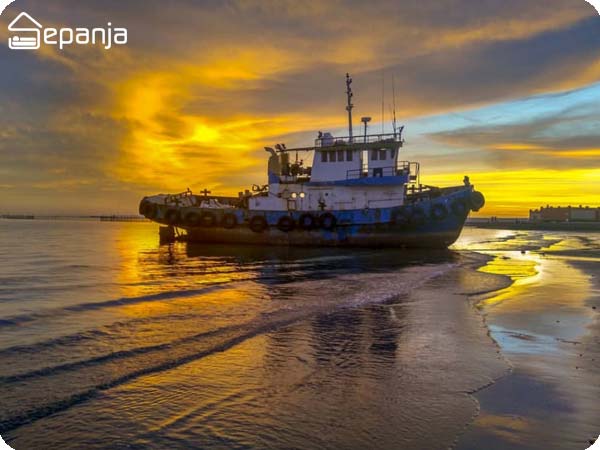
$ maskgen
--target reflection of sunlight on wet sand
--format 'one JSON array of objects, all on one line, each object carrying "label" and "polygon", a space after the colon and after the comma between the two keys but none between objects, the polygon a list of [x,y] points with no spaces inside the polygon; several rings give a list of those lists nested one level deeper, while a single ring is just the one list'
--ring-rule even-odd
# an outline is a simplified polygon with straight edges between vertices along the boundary
[{"label": "reflection of sunlight on wet sand", "polygon": [[535,310],[540,309],[540,314],[545,310],[550,310],[557,307],[582,307],[584,302],[590,295],[590,277],[580,270],[560,260],[541,256],[537,254],[528,253],[524,255],[511,255],[511,259],[503,259],[503,256],[497,257],[490,263],[480,269],[481,271],[494,274],[508,275],[515,281],[512,285],[481,301],[479,305],[483,307],[493,306],[498,307],[504,312],[511,310],[517,311]]},{"label": "reflection of sunlight on wet sand", "polygon": [[479,307],[484,307],[498,304],[505,301],[518,297],[520,293],[524,292],[539,283],[544,273],[543,263],[540,263],[540,257],[531,253],[523,255],[516,252],[511,252],[510,258],[504,254],[497,256],[478,270],[482,272],[492,274],[508,276],[513,280],[513,284],[506,288],[499,291],[491,297],[479,302]]},{"label": "reflection of sunlight on wet sand", "polygon": [[475,250],[483,248],[488,249],[492,249],[499,245],[507,239],[515,235],[515,232],[510,230],[490,230],[467,227],[465,227],[461,233],[460,237],[451,247],[452,249],[461,250]]},{"label": "reflection of sunlight on wet sand", "polygon": [[[495,275],[508,276],[513,282],[510,286],[492,293],[479,295],[476,299],[479,307],[491,307],[498,308],[503,312],[511,311],[515,312],[540,309],[549,311],[554,307],[581,307],[590,294],[590,277],[580,270],[567,263],[563,257],[552,253],[561,250],[580,250],[586,248],[580,237],[572,236],[564,236],[552,233],[518,232],[507,230],[494,230],[466,229],[455,246],[458,250],[467,250],[479,252],[494,257],[477,271]],[[567,257],[567,259],[587,259],[587,256]]]},{"label": "reflection of sunlight on wet sand", "polygon": [[525,432],[532,427],[532,419],[513,415],[501,415],[485,414],[477,417],[474,423],[477,426],[484,428],[489,432],[509,442],[516,444],[521,443],[521,433]]},{"label": "reflection of sunlight on wet sand", "polygon": [[[576,239],[564,239],[569,242],[562,243],[560,235],[516,234],[514,239],[498,244],[498,250],[477,250],[494,258],[479,269],[479,272],[507,276],[512,280],[512,284],[502,289],[482,294],[474,297],[478,307],[494,316],[494,327],[500,334],[495,337],[505,350],[511,352],[523,347],[519,340],[504,338],[514,332],[516,336],[536,336],[534,344],[527,347],[534,353],[543,352],[551,347],[541,345],[547,335],[553,343],[555,339],[576,339],[585,334],[592,317],[591,309],[586,306],[586,301],[593,295],[592,276],[575,266],[569,263],[570,257],[566,259],[553,253],[550,249],[581,248]],[[526,251],[516,251],[515,248],[536,248],[540,250]]]}]

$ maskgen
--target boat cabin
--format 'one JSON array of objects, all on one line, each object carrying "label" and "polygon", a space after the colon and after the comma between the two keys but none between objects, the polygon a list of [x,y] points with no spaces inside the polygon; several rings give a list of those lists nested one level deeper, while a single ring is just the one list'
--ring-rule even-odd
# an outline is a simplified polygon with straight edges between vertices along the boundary
[{"label": "boat cabin", "polygon": [[[419,164],[399,160],[399,151],[403,144],[402,135],[403,127],[396,129],[395,114],[393,124],[394,134],[367,134],[367,124],[372,118],[363,116],[364,132],[362,136],[354,136],[352,125],[352,102],[351,77],[346,73],[348,125],[348,136],[335,137],[328,133],[320,132],[312,147],[288,149],[282,144],[277,144],[274,149],[270,147],[264,147],[271,155],[268,166],[268,186],[257,189],[257,193],[248,199],[248,207],[252,210],[278,211],[287,210],[316,211],[334,210],[339,211],[400,206],[404,204],[408,185],[418,183]],[[312,166],[304,167],[304,161],[298,159],[299,152],[310,152],[312,156]],[[290,155],[295,153],[294,163],[290,162]]]},{"label": "boat cabin", "polygon": [[[284,144],[278,144],[275,149],[268,147],[264,148],[271,154],[268,166],[268,187],[248,200],[250,209],[275,210],[341,210],[403,205],[407,184],[418,182],[418,164],[399,160],[399,152],[402,145],[400,134],[385,134],[350,137],[334,137],[328,133],[320,134],[312,147],[286,149]],[[312,166],[304,167],[304,161],[298,159],[298,152],[312,152]],[[296,154],[294,162],[289,162],[292,154]]]}]

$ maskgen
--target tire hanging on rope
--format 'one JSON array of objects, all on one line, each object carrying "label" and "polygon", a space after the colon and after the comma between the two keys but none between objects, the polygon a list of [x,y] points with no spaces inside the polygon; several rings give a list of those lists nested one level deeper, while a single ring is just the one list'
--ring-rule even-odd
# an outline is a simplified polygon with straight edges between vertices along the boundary
[{"label": "tire hanging on rope", "polygon": [[264,231],[268,228],[268,224],[264,216],[254,216],[250,219],[249,224],[249,228],[254,232],[260,233]]},{"label": "tire hanging on rope", "polygon": [[216,222],[216,217],[214,213],[208,211],[204,211],[200,216],[200,224],[201,226],[206,228],[215,226]]},{"label": "tire hanging on rope", "polygon": [[185,225],[193,227],[196,227],[200,225],[200,214],[196,211],[188,211],[184,216],[183,221]]},{"label": "tire hanging on rope", "polygon": [[309,213],[305,213],[300,216],[300,217],[298,221],[298,225],[301,229],[306,230],[310,230],[316,228],[317,222],[317,221],[313,215]]},{"label": "tire hanging on rope", "polygon": [[165,215],[164,216],[165,220],[168,224],[173,226],[179,224],[179,223],[181,219],[179,210],[174,208],[170,208],[165,211]]},{"label": "tire hanging on rope", "polygon": [[335,228],[337,221],[334,215],[330,213],[323,213],[319,218],[319,223],[320,227],[328,231],[332,230]]},{"label": "tire hanging on rope", "polygon": [[287,216],[283,216],[278,220],[277,227],[280,230],[284,232],[288,232],[292,231],[295,227],[295,223],[293,219],[291,217]]},{"label": "tire hanging on rope", "polygon": [[434,220],[438,220],[439,221],[443,220],[447,217],[448,213],[448,211],[445,205],[441,203],[437,203],[432,206],[431,211],[431,215]]},{"label": "tire hanging on rope", "polygon": [[464,199],[457,199],[452,202],[451,206],[451,210],[454,215],[460,218],[465,216],[468,212],[468,208]]},{"label": "tire hanging on rope", "polygon": [[234,214],[230,213],[225,213],[227,214],[224,214],[221,221],[221,225],[222,227],[227,229],[231,229],[236,227],[238,222],[237,218]]},{"label": "tire hanging on rope", "polygon": [[399,226],[405,226],[409,224],[410,222],[410,214],[406,209],[402,208],[393,212],[391,218],[392,223]]},{"label": "tire hanging on rope", "polygon": [[411,213],[409,223],[414,226],[418,226],[423,225],[426,221],[426,216],[424,212],[421,208],[414,208]]},{"label": "tire hanging on rope", "polygon": [[485,198],[481,192],[477,191],[472,191],[469,198],[469,203],[472,210],[476,212],[480,210],[485,204]]}]

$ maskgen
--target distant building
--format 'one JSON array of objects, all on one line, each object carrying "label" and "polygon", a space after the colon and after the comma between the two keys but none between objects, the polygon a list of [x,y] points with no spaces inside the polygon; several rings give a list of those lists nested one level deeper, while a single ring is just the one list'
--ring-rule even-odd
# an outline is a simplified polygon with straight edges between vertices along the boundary
[{"label": "distant building", "polygon": [[538,209],[529,211],[529,220],[532,222],[600,222],[600,207],[596,208],[592,208],[588,206],[579,205],[578,207],[567,206],[569,207],[555,207],[547,205],[546,207],[541,207]]}]

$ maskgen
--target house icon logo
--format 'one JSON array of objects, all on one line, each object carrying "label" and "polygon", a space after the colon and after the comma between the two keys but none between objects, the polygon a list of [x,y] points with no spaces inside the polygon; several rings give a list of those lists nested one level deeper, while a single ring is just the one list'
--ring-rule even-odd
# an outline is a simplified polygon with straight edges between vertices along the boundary
[{"label": "house icon logo", "polygon": [[8,26],[8,30],[15,33],[20,33],[17,35],[9,37],[8,43],[10,49],[19,50],[25,50],[23,49],[34,50],[40,48],[40,30],[42,29],[42,25],[25,12],[21,12]]}]

